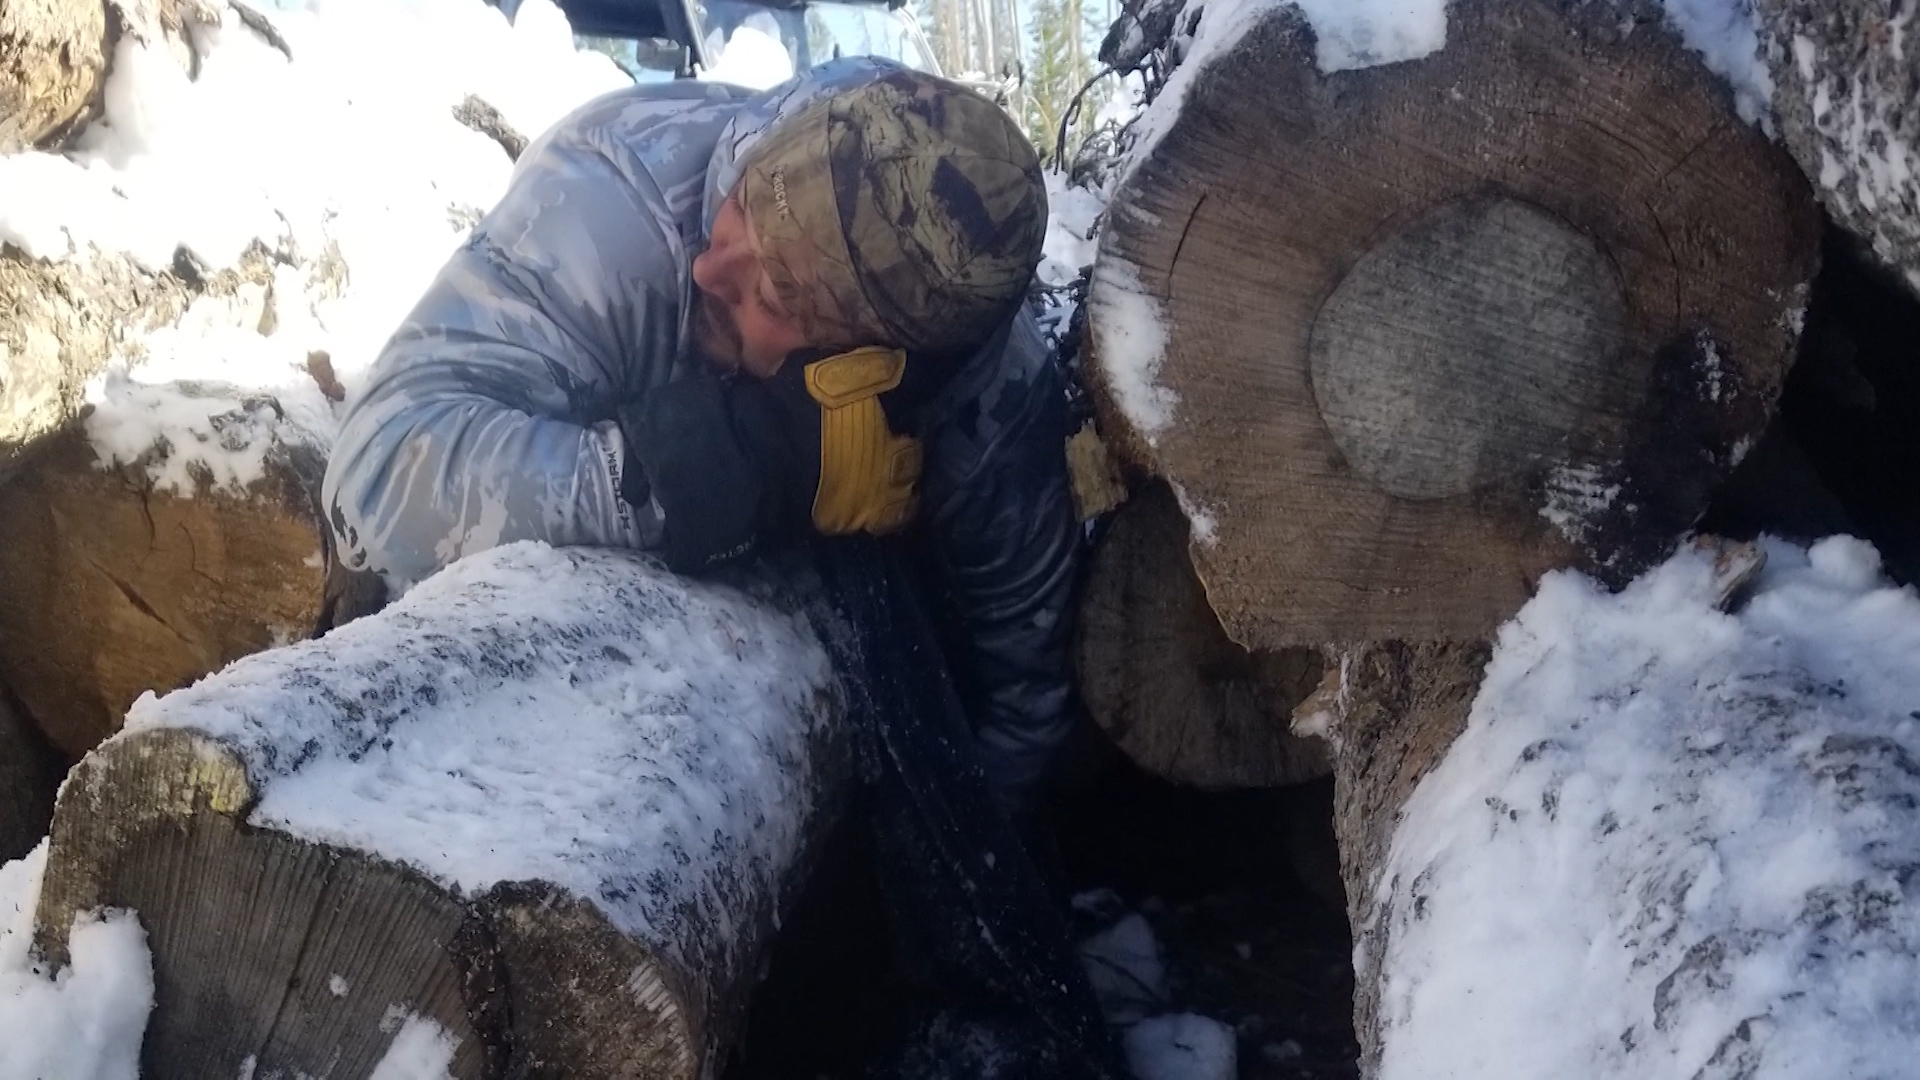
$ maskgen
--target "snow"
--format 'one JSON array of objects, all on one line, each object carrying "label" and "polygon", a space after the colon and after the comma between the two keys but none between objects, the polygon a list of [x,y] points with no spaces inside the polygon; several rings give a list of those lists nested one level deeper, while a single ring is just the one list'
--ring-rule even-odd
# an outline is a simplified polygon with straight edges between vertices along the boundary
[{"label": "snow", "polygon": [[1110,1023],[1134,1024],[1165,1007],[1167,1000],[1166,966],[1158,941],[1143,914],[1129,912],[1106,929],[1079,943],[1081,962],[1101,1004],[1103,1014]]},{"label": "snow", "polygon": [[1868,544],[1832,537],[1807,550],[1769,541],[1767,566],[1747,603],[1730,615],[1715,608],[1721,584],[1710,557],[1691,547],[1615,596],[1574,573],[1549,574],[1533,601],[1503,630],[1466,730],[1406,803],[1364,931],[1381,936],[1382,1078],[1663,1077],[1911,1077],[1920,1027],[1920,675],[1920,595],[1888,585]]},{"label": "snow", "polygon": [[1123,1036],[1122,1043],[1129,1069],[1138,1080],[1233,1080],[1237,1075],[1237,1046],[1233,1029],[1216,1020],[1195,1014],[1171,1014],[1147,1019],[1129,1028]]},{"label": "snow", "polygon": [[1609,482],[1606,476],[1592,466],[1561,464],[1552,469],[1545,483],[1545,498],[1539,512],[1563,537],[1577,544],[1585,542],[1592,521],[1610,508],[1623,490],[1619,484]]},{"label": "snow", "polygon": [[1296,0],[1316,33],[1316,65],[1324,73],[1371,67],[1422,58],[1443,48],[1447,39],[1446,0]]},{"label": "snow", "polygon": [[1666,21],[1677,31],[1688,46],[1701,54],[1708,69],[1726,80],[1733,91],[1739,116],[1750,123],[1760,123],[1771,131],[1771,109],[1774,87],[1759,44],[1760,19],[1751,0],[1662,0]]},{"label": "snow", "polygon": [[[196,473],[223,487],[257,477],[273,438],[236,436],[228,419],[246,399],[272,394],[305,440],[331,445],[333,409],[303,373],[309,352],[325,351],[348,392],[468,229],[504,192],[513,165],[496,143],[453,120],[451,109],[469,94],[480,95],[526,136],[537,135],[580,102],[631,82],[605,55],[576,51],[565,18],[549,0],[527,0],[513,24],[480,0],[313,0],[267,14],[288,44],[291,61],[219,4],[220,24],[189,31],[199,70],[192,77],[163,45],[122,37],[104,96],[104,113],[69,152],[0,155],[0,240],[36,257],[84,261],[102,253],[123,255],[156,272],[172,266],[179,250],[205,274],[241,267],[248,249],[270,256],[272,290],[256,285],[246,304],[191,312],[177,326],[146,333],[130,326],[124,353],[86,395],[95,409],[88,429],[104,459],[142,460],[161,437],[172,451],[147,464],[156,484],[190,495]],[[183,378],[204,384],[185,392],[170,384]]]},{"label": "snow", "polygon": [[1217,541],[1217,518],[1213,509],[1193,497],[1184,486],[1174,481],[1169,481],[1177,502],[1188,521],[1192,540],[1199,545],[1211,547]]},{"label": "snow", "polygon": [[153,994],[153,977],[144,931],[132,913],[117,911],[77,918],[69,939],[72,963],[55,978],[48,978],[31,959],[32,920],[48,855],[45,841],[23,859],[0,865],[0,1033],[0,1077],[45,1080],[136,1080],[141,1041]]},{"label": "snow", "polygon": [[1107,193],[1070,183],[1065,172],[1050,167],[1044,174],[1049,206],[1049,220],[1043,248],[1043,258],[1036,273],[1041,284],[1057,288],[1071,285],[1083,270],[1094,262],[1097,249],[1097,225],[1107,203]]},{"label": "snow", "polygon": [[764,18],[760,13],[749,17],[749,23],[734,30],[711,67],[700,75],[706,80],[730,83],[757,90],[768,89],[794,77],[795,72],[791,56],[777,38],[777,30],[771,33],[752,25],[752,20]]},{"label": "snow", "polygon": [[[1417,60],[1444,49],[1447,41],[1447,0],[1190,0],[1175,21],[1176,38],[1170,51],[1180,60],[1134,128],[1129,170],[1145,160],[1179,115],[1188,90],[1209,64],[1230,52],[1252,27],[1282,7],[1293,7],[1307,20],[1315,35],[1317,69],[1326,74]],[[1752,0],[1660,0],[1668,23],[1733,90],[1741,117],[1771,128],[1772,80],[1759,46],[1759,19]],[[1194,10],[1202,14],[1190,40],[1177,37]]]},{"label": "snow", "polygon": [[679,579],[642,554],[525,544],[478,553],[423,582],[379,618],[354,622],[323,639],[256,654],[189,688],[135,702],[126,732],[185,726],[218,739],[239,753],[261,795],[249,822],[311,840],[380,853],[472,896],[500,882],[544,879],[598,905],[616,928],[674,949],[689,926],[709,925],[722,939],[743,931],[739,897],[771,897],[798,851],[814,788],[810,742],[828,721],[834,684],[829,660],[805,622],[725,586]]},{"label": "snow", "polygon": [[[1206,0],[1204,10],[1191,40],[1176,44],[1181,59],[1153,101],[1142,110],[1133,126],[1128,171],[1145,161],[1178,117],[1188,90],[1206,65],[1228,53],[1251,28],[1267,15],[1284,5],[1285,0]],[[1175,22],[1177,28],[1186,26],[1187,14],[1184,10]]]},{"label": "snow", "polygon": [[371,1074],[370,1080],[443,1080],[451,1077],[451,1065],[459,1041],[429,1018],[394,1010],[382,1026],[382,1031],[397,1030],[386,1052]]},{"label": "snow", "polygon": [[1098,889],[1073,896],[1072,907],[1083,916],[1107,917],[1107,926],[1079,942],[1078,951],[1107,1023],[1117,1030],[1129,1070],[1137,1080],[1233,1080],[1237,1073],[1237,1037],[1231,1026],[1199,1014],[1167,1012],[1170,999],[1167,968],[1162,949],[1148,920],[1139,912],[1127,911],[1121,898],[1110,890]]},{"label": "snow", "polygon": [[1162,303],[1144,285],[1133,267],[1109,258],[1095,263],[1090,294],[1089,324],[1094,337],[1096,358],[1120,409],[1132,427],[1151,447],[1170,426],[1178,401],[1177,394],[1157,382],[1169,338]]}]

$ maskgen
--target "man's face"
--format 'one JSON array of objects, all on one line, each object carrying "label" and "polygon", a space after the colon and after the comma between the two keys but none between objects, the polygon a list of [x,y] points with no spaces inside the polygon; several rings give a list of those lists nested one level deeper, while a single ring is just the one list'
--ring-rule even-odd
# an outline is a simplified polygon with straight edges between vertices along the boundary
[{"label": "man's face", "polygon": [[788,354],[813,343],[777,291],[749,222],[736,196],[726,199],[713,226],[709,247],[693,260],[692,272],[697,291],[694,299],[693,330],[695,344],[712,361],[727,370],[742,369],[760,379],[773,375]]}]

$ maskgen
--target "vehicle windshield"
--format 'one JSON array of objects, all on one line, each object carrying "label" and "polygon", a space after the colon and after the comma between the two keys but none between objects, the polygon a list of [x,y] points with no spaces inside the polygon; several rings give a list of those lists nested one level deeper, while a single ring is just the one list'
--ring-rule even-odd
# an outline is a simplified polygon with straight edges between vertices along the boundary
[{"label": "vehicle windshield", "polygon": [[676,78],[682,64],[682,50],[677,43],[665,38],[633,38],[575,34],[576,48],[600,52],[608,56],[627,74],[637,82],[646,83],[667,81]]},{"label": "vehicle windshield", "polygon": [[713,65],[709,76],[768,87],[811,67],[842,56],[873,55],[893,59],[914,68],[938,73],[937,66],[916,24],[904,14],[877,3],[849,3],[826,0],[789,7],[773,7],[744,0],[694,0],[705,31],[704,46]]}]

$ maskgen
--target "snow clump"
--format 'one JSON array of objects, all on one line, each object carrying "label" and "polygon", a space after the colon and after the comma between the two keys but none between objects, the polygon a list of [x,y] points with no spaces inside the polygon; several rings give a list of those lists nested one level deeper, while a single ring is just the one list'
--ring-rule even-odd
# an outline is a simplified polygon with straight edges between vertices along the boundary
[{"label": "snow clump", "polygon": [[46,841],[22,859],[0,865],[0,1034],[0,1077],[45,1080],[137,1080],[141,1042],[153,998],[153,974],[144,931],[132,913],[115,911],[77,918],[70,937],[71,965],[51,977],[31,957],[33,922],[47,856]]}]

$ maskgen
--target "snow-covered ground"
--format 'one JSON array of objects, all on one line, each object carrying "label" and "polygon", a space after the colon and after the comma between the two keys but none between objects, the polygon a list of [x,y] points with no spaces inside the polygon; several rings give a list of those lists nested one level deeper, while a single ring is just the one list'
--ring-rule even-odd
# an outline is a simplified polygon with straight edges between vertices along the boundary
[{"label": "snow-covered ground", "polygon": [[70,940],[73,963],[54,980],[35,968],[30,955],[33,917],[46,857],[45,841],[27,857],[0,866],[0,1078],[7,1080],[121,1080],[137,1077],[139,1049],[153,995],[153,978],[144,933],[135,916],[127,912],[106,912],[77,921]]},{"label": "snow-covered ground", "polygon": [[1109,1026],[1118,1031],[1124,1059],[1137,1080],[1233,1080],[1237,1073],[1237,1044],[1234,1030],[1220,1021],[1192,1013],[1171,1011],[1166,959],[1149,922],[1141,913],[1121,910],[1119,896],[1103,889],[1074,897],[1074,908],[1087,914],[1111,916],[1109,925],[1080,942],[1077,949]]}]

